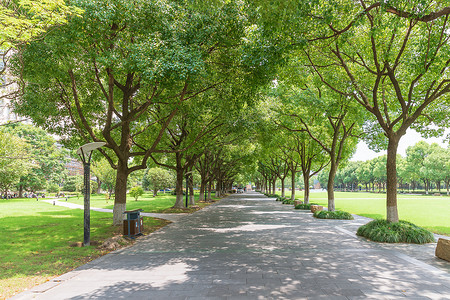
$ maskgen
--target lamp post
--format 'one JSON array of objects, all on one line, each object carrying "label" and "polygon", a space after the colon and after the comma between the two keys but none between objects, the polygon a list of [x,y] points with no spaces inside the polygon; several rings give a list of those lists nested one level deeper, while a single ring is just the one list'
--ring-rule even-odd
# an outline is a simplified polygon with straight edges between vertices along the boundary
[{"label": "lamp post", "polygon": [[84,169],[84,235],[83,246],[90,246],[90,163],[93,150],[97,149],[105,145],[105,142],[92,142],[94,143],[89,143],[82,146],[77,150],[77,153],[80,157],[83,163]]}]

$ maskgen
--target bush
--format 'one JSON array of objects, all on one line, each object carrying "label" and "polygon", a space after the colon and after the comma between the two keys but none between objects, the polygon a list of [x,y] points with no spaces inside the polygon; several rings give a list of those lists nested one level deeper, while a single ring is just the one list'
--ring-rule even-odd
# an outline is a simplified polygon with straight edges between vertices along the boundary
[{"label": "bush", "polygon": [[313,216],[317,218],[324,219],[337,219],[348,220],[352,220],[354,219],[352,215],[350,213],[342,211],[316,211]]},{"label": "bush", "polygon": [[72,192],[81,191],[83,184],[83,176],[68,176],[63,186],[63,191]]},{"label": "bush", "polygon": [[48,183],[46,190],[48,191],[46,192],[53,193],[59,193],[60,189],[59,185],[54,183],[50,183],[49,185]]},{"label": "bush", "polygon": [[284,198],[280,201],[282,201],[282,204],[294,204],[294,201],[290,199],[286,198]]},{"label": "bush", "polygon": [[310,206],[313,205],[319,205],[314,203],[310,203],[308,204],[300,204],[296,206],[295,205],[295,209],[308,210],[310,210]]},{"label": "bush", "polygon": [[430,232],[409,222],[400,220],[399,222],[395,223],[389,222],[386,220],[375,220],[358,228],[357,235],[360,236],[365,237],[373,241],[391,243],[409,243],[422,244],[431,242],[435,242],[434,235]]},{"label": "bush", "polygon": [[139,197],[143,195],[144,193],[144,191],[142,187],[140,186],[135,186],[129,191],[129,195],[135,199],[135,201],[137,201]]}]

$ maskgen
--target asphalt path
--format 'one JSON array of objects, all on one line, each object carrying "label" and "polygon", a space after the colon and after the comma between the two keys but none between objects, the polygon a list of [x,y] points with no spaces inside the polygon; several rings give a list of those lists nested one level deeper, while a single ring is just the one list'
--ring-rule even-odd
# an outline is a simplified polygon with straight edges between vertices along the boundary
[{"label": "asphalt path", "polygon": [[436,243],[424,245],[396,245],[380,244],[368,241],[355,235],[356,229],[370,219],[356,216],[355,220],[315,220],[310,212],[300,211],[257,193],[232,195],[195,213],[188,215],[148,236],[141,238],[133,246],[110,253],[79,268],[16,296],[12,299],[206,299],[424,299],[450,299],[450,264],[433,256]]}]

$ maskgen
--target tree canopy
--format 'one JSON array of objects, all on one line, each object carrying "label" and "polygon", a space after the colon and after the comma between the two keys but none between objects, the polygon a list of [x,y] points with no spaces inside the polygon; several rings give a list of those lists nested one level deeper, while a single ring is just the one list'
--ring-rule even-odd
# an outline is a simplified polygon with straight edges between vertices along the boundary
[{"label": "tree canopy", "polygon": [[[99,150],[115,174],[115,190],[114,223],[119,225],[126,203],[128,177],[156,164],[176,171],[177,207],[183,207],[182,194],[184,176],[199,172],[202,195],[215,184],[217,195],[232,187],[234,180],[255,179],[260,187],[274,192],[277,178],[283,183],[290,176],[293,189],[298,171],[303,175],[307,203],[310,176],[326,169],[328,196],[328,210],[334,210],[334,187],[361,183],[386,188],[387,221],[398,221],[396,193],[399,182],[448,182],[448,168],[438,162],[446,157],[448,149],[429,151],[421,158],[402,158],[397,155],[398,144],[408,128],[414,128],[425,136],[439,136],[449,124],[450,93],[449,64],[449,7],[442,1],[426,2],[422,0],[362,1],[249,1],[107,0],[73,0],[70,7],[56,1],[7,1],[2,12],[6,20],[28,22],[24,37],[16,36],[13,70],[22,92],[14,101],[15,111],[32,119],[34,123],[61,137],[61,141],[72,149],[86,142],[106,141],[105,147]],[[359,138],[365,140],[374,149],[387,149],[387,156],[357,166],[348,161]],[[15,26],[11,25],[2,41],[13,40]],[[412,169],[408,160],[418,161],[424,169]]]}]

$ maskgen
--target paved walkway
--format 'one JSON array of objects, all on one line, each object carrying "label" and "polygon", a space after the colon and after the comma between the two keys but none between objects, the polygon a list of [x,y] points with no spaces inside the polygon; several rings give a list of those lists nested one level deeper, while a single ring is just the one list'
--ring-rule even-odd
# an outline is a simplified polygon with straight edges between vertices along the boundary
[{"label": "paved walkway", "polygon": [[[359,217],[352,221],[314,219],[309,212],[294,210],[291,205],[285,205],[255,193],[233,195],[167,226],[149,236],[142,238],[133,246],[113,252],[19,296],[14,299],[211,299],[450,299],[450,264],[433,257],[435,244],[398,246],[376,244],[355,236],[355,229],[367,220]],[[409,254],[414,253],[420,260]]]},{"label": "paved walkway", "polygon": [[[183,217],[187,215],[186,214],[182,214],[160,213],[149,213],[141,212],[141,215],[147,217],[151,217],[163,219],[168,220],[174,222],[179,220]],[[61,206],[73,209],[84,209],[83,205],[76,204],[64,201],[62,201],[54,199],[49,199],[51,200],[40,200],[42,201],[51,204],[59,206]],[[108,209],[92,207],[90,209],[94,211],[109,213],[113,213],[113,209]]]}]

